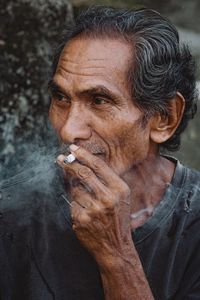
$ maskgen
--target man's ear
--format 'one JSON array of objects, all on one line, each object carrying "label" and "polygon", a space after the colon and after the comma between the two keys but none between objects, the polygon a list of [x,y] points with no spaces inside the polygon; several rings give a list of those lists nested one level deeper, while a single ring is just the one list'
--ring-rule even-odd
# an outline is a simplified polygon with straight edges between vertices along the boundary
[{"label": "man's ear", "polygon": [[160,144],[166,141],[173,135],[180,123],[184,112],[185,106],[185,100],[183,96],[182,96],[178,91],[176,95],[169,103],[169,112],[170,112],[168,116],[163,116],[159,114],[156,115],[151,118],[151,124],[150,139],[154,142],[158,144]]}]

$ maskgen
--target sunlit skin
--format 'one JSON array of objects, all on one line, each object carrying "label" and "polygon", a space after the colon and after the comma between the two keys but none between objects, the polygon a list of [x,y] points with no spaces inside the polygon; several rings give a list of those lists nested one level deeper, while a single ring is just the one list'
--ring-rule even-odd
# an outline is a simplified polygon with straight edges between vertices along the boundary
[{"label": "sunlit skin", "polygon": [[[62,140],[66,142],[81,145],[92,152],[99,152],[105,154],[105,159],[108,164],[116,173],[121,175],[126,172],[132,165],[145,158],[151,151],[148,135],[148,127],[145,131],[140,125],[139,120],[143,115],[141,111],[133,105],[133,100],[130,95],[126,82],[126,75],[130,54],[130,49],[127,45],[119,41],[102,42],[102,40],[92,41],[78,40],[71,43],[65,48],[60,59],[56,73],[53,79],[54,83],[57,84],[63,97],[63,101],[53,98],[50,115],[53,124]],[[118,51],[114,51],[117,47]]]},{"label": "sunlit skin", "polygon": [[131,229],[142,225],[149,216],[148,215],[139,220],[131,222],[130,216],[132,212],[145,208],[154,207],[161,199],[167,185],[171,180],[174,170],[174,165],[166,159],[159,156],[158,144],[170,137],[178,125],[178,112],[181,117],[183,101],[178,97],[177,105],[172,106],[172,117],[168,119],[163,119],[159,116],[151,117],[144,128],[141,122],[144,113],[136,107],[127,82],[127,71],[131,61],[131,48],[125,41],[113,39],[90,39],[82,37],[70,41],[65,47],[62,53],[54,76],[50,84],[50,91],[52,100],[49,114],[51,122],[62,142],[72,144],[71,151],[78,160],[68,165],[64,164],[65,155],[60,155],[57,161],[67,175],[78,179],[81,185],[71,187],[70,191],[72,204],[71,212],[73,221],[73,228],[79,240],[93,255],[99,266],[106,299],[153,299],[152,295],[138,256],[132,241]]}]

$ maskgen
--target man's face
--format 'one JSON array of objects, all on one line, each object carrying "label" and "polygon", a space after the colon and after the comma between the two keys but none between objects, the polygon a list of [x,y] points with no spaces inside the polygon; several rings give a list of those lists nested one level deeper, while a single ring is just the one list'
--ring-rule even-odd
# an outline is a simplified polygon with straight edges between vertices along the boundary
[{"label": "man's face", "polygon": [[49,114],[51,122],[62,142],[79,145],[105,160],[110,167],[119,175],[123,175],[134,165],[148,157],[151,152],[151,144],[149,140],[149,128],[148,123],[145,129],[140,125],[143,114],[135,105],[130,93],[127,82],[127,73],[128,67],[131,62],[131,58],[129,45],[122,41],[114,39],[90,39],[78,38],[69,42],[65,47],[62,53],[54,76],[50,88],[52,95],[52,100]]}]

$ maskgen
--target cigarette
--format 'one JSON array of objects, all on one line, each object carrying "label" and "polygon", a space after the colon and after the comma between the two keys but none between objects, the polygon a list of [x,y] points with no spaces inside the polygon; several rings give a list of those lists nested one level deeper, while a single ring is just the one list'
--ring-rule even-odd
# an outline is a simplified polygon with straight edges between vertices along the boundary
[{"label": "cigarette", "polygon": [[75,161],[76,158],[75,157],[73,154],[68,154],[70,155],[66,156],[63,162],[66,164],[70,164],[74,161]]}]

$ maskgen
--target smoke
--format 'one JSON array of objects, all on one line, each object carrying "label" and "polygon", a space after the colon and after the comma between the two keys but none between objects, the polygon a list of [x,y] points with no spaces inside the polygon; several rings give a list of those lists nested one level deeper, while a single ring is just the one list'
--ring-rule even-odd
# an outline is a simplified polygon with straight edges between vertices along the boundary
[{"label": "smoke", "polygon": [[9,227],[13,228],[13,221],[18,228],[26,231],[27,226],[32,224],[34,222],[42,222],[43,225],[48,224],[48,218],[63,230],[63,220],[61,211],[62,211],[63,203],[60,211],[61,194],[65,197],[62,202],[65,202],[65,220],[67,213],[68,222],[71,226],[69,207],[69,202],[65,200],[68,198],[66,191],[66,186],[63,175],[63,171],[55,161],[58,155],[62,153],[65,154],[69,153],[69,144],[60,144],[53,129],[49,127],[50,133],[49,131],[46,137],[42,142],[37,136],[31,143],[23,143],[23,147],[24,151],[21,153],[17,153],[9,159],[9,164],[6,165],[6,172],[0,174],[0,210],[2,214],[6,214],[6,227],[9,232]]},{"label": "smoke", "polygon": [[55,189],[56,191],[60,180],[60,186],[62,186],[62,179],[60,167],[55,163],[56,158],[58,154],[65,153],[69,153],[69,149],[67,144],[60,144],[53,129],[49,127],[46,138],[42,140],[37,137],[31,142],[24,142],[21,148],[24,150],[20,152],[16,152],[14,156],[9,158],[9,162],[1,169],[0,176],[0,191],[11,190],[11,194],[9,199],[11,205],[17,206],[18,204],[15,199],[17,199],[17,193],[27,195],[38,191],[42,191],[43,193],[51,195],[55,194]]}]

